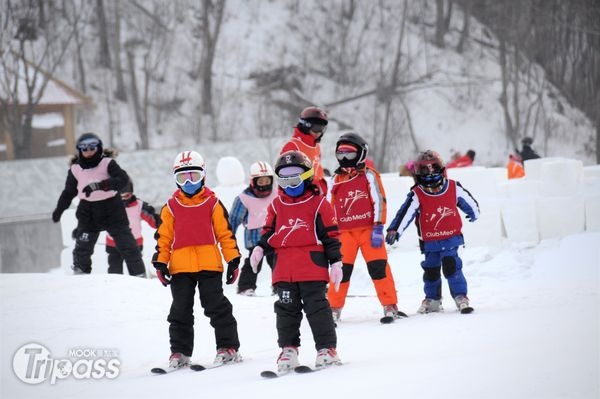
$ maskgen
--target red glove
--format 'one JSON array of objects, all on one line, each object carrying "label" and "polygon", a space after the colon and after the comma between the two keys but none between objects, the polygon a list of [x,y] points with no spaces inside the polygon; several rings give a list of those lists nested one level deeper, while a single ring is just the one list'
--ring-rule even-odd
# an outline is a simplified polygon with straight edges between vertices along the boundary
[{"label": "red glove", "polygon": [[168,269],[167,265],[163,263],[156,262],[154,265],[158,279],[165,287],[170,284],[171,280],[171,276]]}]

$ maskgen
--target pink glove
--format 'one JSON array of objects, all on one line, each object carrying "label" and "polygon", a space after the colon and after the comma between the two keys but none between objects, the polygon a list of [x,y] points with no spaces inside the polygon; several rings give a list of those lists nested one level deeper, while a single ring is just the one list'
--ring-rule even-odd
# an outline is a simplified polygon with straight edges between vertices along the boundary
[{"label": "pink glove", "polygon": [[250,256],[250,264],[253,272],[256,274],[258,273],[258,265],[262,259],[264,255],[264,251],[262,247],[258,246],[255,246]]},{"label": "pink glove", "polygon": [[343,276],[342,265],[343,265],[341,261],[337,261],[331,265],[330,272],[330,279],[334,286],[336,292],[340,290],[339,289]]}]

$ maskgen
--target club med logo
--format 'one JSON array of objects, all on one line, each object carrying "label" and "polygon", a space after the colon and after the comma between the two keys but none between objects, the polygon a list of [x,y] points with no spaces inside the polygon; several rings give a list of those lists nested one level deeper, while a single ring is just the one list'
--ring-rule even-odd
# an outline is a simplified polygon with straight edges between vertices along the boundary
[{"label": "club med logo", "polygon": [[433,238],[440,239],[456,235],[456,230],[450,230],[448,231],[443,231],[427,232],[425,236],[427,238]]},{"label": "club med logo", "polygon": [[113,379],[119,375],[121,362],[118,358],[118,352],[110,349],[84,348],[76,348],[68,350],[68,357],[60,359],[53,358],[49,349],[37,343],[28,343],[19,348],[15,353],[13,359],[13,371],[20,380],[28,384],[37,384],[47,381],[52,385],[61,379],[72,377],[79,380],[86,379],[100,379],[104,378]]},{"label": "club med logo", "polygon": [[349,222],[361,220],[368,219],[372,217],[372,213],[369,211],[360,215],[354,215],[346,217],[341,217],[339,220],[344,223]]},{"label": "club med logo", "polygon": [[286,231],[288,231],[284,237],[282,241],[282,245],[286,243],[291,234],[295,231],[300,229],[309,230],[309,224],[299,218],[293,219],[289,218],[288,221],[288,225],[281,226],[277,232],[277,234],[282,234]]},{"label": "club med logo", "polygon": [[365,192],[357,189],[357,190],[352,191],[348,192],[348,196],[344,199],[344,203],[343,205],[346,209],[346,215],[348,215],[353,205],[358,201],[362,199],[367,199],[369,195]]}]

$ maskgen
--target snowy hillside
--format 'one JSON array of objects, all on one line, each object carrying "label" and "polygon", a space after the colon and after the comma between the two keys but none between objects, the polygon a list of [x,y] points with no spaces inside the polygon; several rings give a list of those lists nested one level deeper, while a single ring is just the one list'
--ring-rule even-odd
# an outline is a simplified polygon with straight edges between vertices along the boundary
[{"label": "snowy hillside", "polygon": [[[275,319],[267,269],[259,275],[258,298],[236,296],[234,287],[224,287],[237,319],[244,363],[198,373],[186,369],[167,376],[150,375],[149,368],[163,365],[169,355],[167,316],[171,301],[170,292],[156,280],[106,274],[106,256],[101,245],[97,245],[92,276],[69,276],[70,248],[63,250],[62,266],[46,274],[0,274],[0,398],[162,398],[176,396],[267,398],[279,397],[305,399],[331,395],[358,398],[398,395],[408,398],[597,398],[600,394],[600,327],[600,232],[587,232],[531,244],[502,242],[498,247],[473,245],[479,238],[465,232],[467,245],[461,252],[474,314],[460,315],[454,310],[444,282],[444,314],[415,315],[423,296],[419,253],[412,225],[397,245],[387,248],[399,295],[399,307],[411,317],[391,325],[379,325],[381,310],[363,261],[359,256],[352,279],[350,293],[338,330],[338,351],[345,365],[311,375],[290,375],[277,380],[262,380],[259,374],[261,370],[274,368],[279,351],[276,341]],[[76,378],[70,369],[58,366],[55,375],[65,378],[28,385],[17,378],[28,370],[21,349],[31,342],[46,348],[47,359],[67,360],[61,364],[81,362]],[[214,334],[197,301],[194,362],[210,363],[215,353]],[[118,360],[116,378],[86,376],[86,364],[105,360],[99,354]],[[311,365],[316,355],[307,322],[303,322],[300,362]],[[396,210],[401,194],[398,186],[388,186],[391,213]],[[217,190],[225,203],[230,203],[240,187]],[[146,260],[152,251],[151,231],[146,229]],[[63,226],[74,225],[73,211],[64,214]],[[64,227],[65,243],[69,245],[68,228]],[[384,182],[399,181],[387,175]],[[238,229],[238,243],[243,232]]]},{"label": "snowy hillside", "polygon": [[[420,150],[433,147],[447,158],[456,151],[476,150],[478,165],[503,166],[515,148],[505,134],[503,112],[498,100],[501,93],[501,74],[495,40],[481,24],[473,20],[472,39],[462,55],[453,50],[459,39],[462,11],[456,6],[445,50],[431,44],[435,14],[433,2],[409,2],[406,30],[401,47],[400,88],[391,105],[388,141],[382,144],[385,105],[378,90],[389,81],[397,46],[396,42],[403,6],[401,2],[357,2],[353,22],[347,27],[347,47],[343,47],[335,17],[343,18],[343,2],[332,2],[325,13],[317,1],[237,1],[227,1],[213,68],[214,121],[209,123],[201,116],[200,79],[193,79],[201,53],[201,44],[190,35],[196,28],[195,2],[155,2],[156,12],[175,25],[164,36],[164,55],[140,50],[135,53],[139,87],[143,86],[145,56],[155,57],[156,71],[149,81],[149,140],[151,149],[204,145],[219,141],[266,137],[279,138],[288,136],[305,102],[327,107],[331,120],[329,133],[336,136],[343,129],[353,129],[367,137],[373,149],[387,148],[387,160],[381,172],[391,172]],[[527,86],[519,89],[521,118],[528,121],[517,134],[534,137],[537,150],[546,156],[559,156],[580,159],[587,165],[595,162],[594,152],[587,148],[594,139],[594,127],[581,112],[569,105],[546,80],[540,68],[534,65],[527,77]],[[97,35],[91,29],[83,50],[89,76],[101,83],[91,84],[87,93],[94,99],[95,106],[81,115],[76,131],[95,131],[121,151],[131,151],[139,147],[141,141],[135,121],[131,96],[126,103],[113,97],[114,78],[97,65]],[[148,33],[138,26],[150,23],[135,6],[129,18],[138,22],[123,34],[123,41],[139,39]],[[60,72],[66,81],[77,83],[76,66],[66,62]],[[357,95],[356,101],[341,101]],[[371,90],[373,95],[360,96]],[[527,116],[535,110],[535,118]]]}]

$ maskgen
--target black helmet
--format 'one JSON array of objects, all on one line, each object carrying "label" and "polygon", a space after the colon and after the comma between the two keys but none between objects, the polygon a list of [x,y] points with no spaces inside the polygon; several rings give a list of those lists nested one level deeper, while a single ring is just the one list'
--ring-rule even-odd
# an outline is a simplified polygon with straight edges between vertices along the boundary
[{"label": "black helmet", "polygon": [[531,146],[533,143],[533,139],[530,137],[524,137],[521,142],[523,146],[524,145]]},{"label": "black helmet", "polygon": [[443,185],[445,176],[445,163],[439,154],[436,151],[428,150],[419,154],[415,162],[415,178],[418,184],[429,191],[439,189]]},{"label": "black helmet", "polygon": [[[100,138],[94,133],[89,132],[81,135],[78,139],[76,143],[76,149],[81,152],[81,148],[85,146],[86,145],[94,144],[101,149],[102,149],[102,142]],[[103,151],[98,151],[101,152]]]},{"label": "black helmet", "polygon": [[297,126],[299,130],[303,133],[308,134],[312,130],[316,132],[320,132],[324,133],[326,129],[328,122],[327,114],[324,110],[320,108],[315,106],[311,106],[304,109],[301,113],[298,122]]},{"label": "black helmet", "polygon": [[312,169],[312,163],[310,160],[302,151],[291,150],[280,154],[275,165],[275,173],[279,176],[279,172],[282,168],[290,166],[296,166],[301,167],[304,171],[308,171]]},{"label": "black helmet", "polygon": [[[340,136],[336,144],[336,157],[341,167],[359,167],[364,164],[368,153],[368,143],[357,133],[351,131]],[[356,149],[356,156],[351,159],[342,151],[338,152],[342,144],[350,145]]]}]

